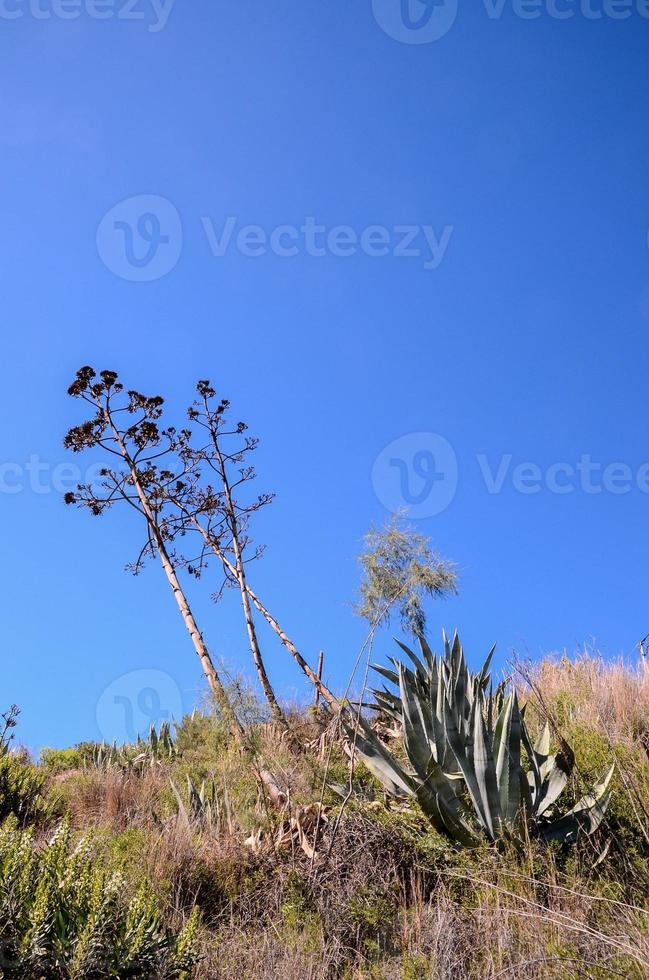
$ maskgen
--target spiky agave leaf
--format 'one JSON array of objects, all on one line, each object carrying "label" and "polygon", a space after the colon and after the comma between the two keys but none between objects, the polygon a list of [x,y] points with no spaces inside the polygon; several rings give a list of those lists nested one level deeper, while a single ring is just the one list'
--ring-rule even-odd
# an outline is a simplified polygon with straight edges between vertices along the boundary
[{"label": "spiky agave leaf", "polygon": [[530,766],[528,776],[531,792],[531,812],[538,818],[550,810],[564,789],[574,768],[574,754],[564,739],[560,753],[550,755],[550,724],[546,722],[533,746],[525,722],[523,713],[521,735]]},{"label": "spiky agave leaf", "polygon": [[361,715],[348,721],[343,719],[343,725],[349,739],[355,747],[366,766],[392,796],[414,796],[414,788],[411,780],[406,771],[383,744],[367,722]]},{"label": "spiky agave leaf", "polygon": [[[427,765],[423,767],[422,762],[426,749],[421,745],[415,749],[420,770],[410,775],[392,755],[364,719],[359,718],[357,728],[348,722],[344,723],[349,739],[354,742],[359,755],[366,766],[391,795],[416,797],[424,813],[437,830],[448,835],[459,843],[469,846],[477,844],[480,840],[471,826],[454,785],[446,776],[429,751]],[[416,746],[418,721],[415,716],[408,716],[408,728],[411,750]]]},{"label": "spiky agave leaf", "polygon": [[476,846],[481,840],[467,809],[461,799],[455,784],[446,775],[438,764],[431,759],[426,781],[417,783],[416,795],[423,811],[438,829],[445,831],[453,840],[466,846]]},{"label": "spiky agave leaf", "polygon": [[514,691],[506,700],[499,714],[493,735],[493,751],[496,767],[496,778],[499,792],[501,816],[507,827],[514,828],[519,815],[521,799],[521,719],[517,695]]},{"label": "spiky agave leaf", "polygon": [[589,793],[582,797],[568,813],[556,819],[541,829],[541,837],[547,841],[554,840],[563,843],[573,843],[580,833],[592,834],[600,826],[610,802],[611,792],[609,788],[615,767],[611,766],[603,780],[596,784]]},{"label": "spiky agave leaf", "polygon": [[502,818],[497,778],[492,749],[485,722],[480,695],[474,701],[470,722],[472,737],[470,744],[464,745],[448,701],[445,706],[446,731],[454,753],[460,767],[479,822],[490,839],[494,840],[501,835]]}]

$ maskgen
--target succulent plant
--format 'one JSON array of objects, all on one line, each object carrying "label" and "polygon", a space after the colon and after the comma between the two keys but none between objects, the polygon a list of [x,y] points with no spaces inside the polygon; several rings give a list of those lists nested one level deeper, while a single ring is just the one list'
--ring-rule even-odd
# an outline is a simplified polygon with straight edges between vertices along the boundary
[{"label": "succulent plant", "polygon": [[99,768],[117,767],[126,769],[139,768],[165,761],[169,761],[176,757],[177,751],[169,722],[163,722],[158,733],[152,723],[148,737],[145,741],[138,735],[136,743],[119,746],[115,741],[111,744],[103,743],[97,745],[92,755],[92,767]]},{"label": "succulent plant", "polygon": [[388,749],[365,718],[346,722],[347,731],[365,764],[391,795],[415,797],[432,825],[461,844],[472,845],[485,837],[493,842],[507,837],[520,838],[528,835],[572,844],[580,832],[591,833],[600,825],[610,798],[609,786],[613,770],[570,810],[558,815],[554,807],[574,768],[574,755],[564,740],[558,753],[550,753],[550,729],[547,723],[533,745],[516,692],[507,681],[493,689],[489,669],[494,650],[490,651],[479,673],[470,672],[457,633],[451,642],[444,636],[444,657],[435,657],[424,637],[420,638],[421,657],[403,644],[399,644],[413,666],[392,658],[392,668],[374,667],[379,674],[398,689],[398,693],[386,687],[373,692],[377,708],[399,724],[408,764],[401,763]]},{"label": "succulent plant", "polygon": [[178,806],[178,817],[181,823],[188,827],[199,826],[203,828],[210,828],[217,824],[220,818],[220,804],[214,781],[207,783],[203,781],[199,788],[194,782],[191,776],[187,776],[187,805],[174,781],[170,778],[170,784]]}]

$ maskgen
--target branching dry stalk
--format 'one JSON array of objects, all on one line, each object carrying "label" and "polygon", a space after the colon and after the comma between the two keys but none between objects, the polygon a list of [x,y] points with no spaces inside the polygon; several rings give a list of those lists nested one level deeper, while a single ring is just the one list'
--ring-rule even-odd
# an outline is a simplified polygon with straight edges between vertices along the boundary
[{"label": "branching dry stalk", "polygon": [[[159,520],[159,508],[148,492],[146,482],[147,469],[169,449],[158,450],[166,435],[160,432],[157,423],[162,413],[163,399],[158,396],[151,398],[134,391],[129,392],[126,403],[115,406],[112,400],[124,391],[115,372],[102,371],[98,382],[93,368],[85,367],[78,371],[76,381],[70,386],[69,394],[86,402],[96,412],[92,419],[70,430],[65,439],[65,446],[75,452],[97,447],[118,458],[126,468],[126,473],[105,468],[101,474],[104,478],[103,493],[90,485],[80,485],[75,493],[66,494],[66,502],[88,508],[97,517],[119,500],[127,503],[145,519],[149,547],[158,557],[207,680],[217,703],[227,719],[234,737],[240,742],[244,731],[231,705],[198,626],[186,595],[180,584]],[[124,412],[138,416],[134,422],[125,428],[118,427],[117,416]]]},{"label": "branching dry stalk", "polygon": [[[337,709],[339,701],[318,675],[313,670],[294,644],[261,600],[251,588],[246,579],[245,584],[245,590],[250,600],[289,652],[301,670],[332,709]],[[197,519],[196,515],[188,515],[193,527],[201,536],[207,547],[218,557],[227,573],[234,577],[238,576],[236,567],[229,559],[227,555],[219,545],[218,540],[211,536],[203,524]]]},{"label": "branching dry stalk", "polygon": [[[247,587],[244,558],[245,542],[242,538],[239,515],[245,520],[255,507],[242,508],[236,503],[228,470],[228,464],[243,462],[244,453],[255,447],[256,443],[247,439],[245,446],[233,454],[226,453],[221,446],[221,438],[244,433],[246,426],[239,422],[234,431],[227,432],[224,422],[224,412],[229,403],[221,401],[215,410],[210,403],[215,396],[215,391],[207,381],[200,381],[197,386],[200,402],[190,412],[191,420],[207,431],[209,438],[209,446],[192,453],[193,463],[205,463],[217,474],[222,491],[218,493],[224,518],[229,533],[230,543],[234,558],[233,574],[239,588],[246,627],[252,656],[261,686],[274,718],[281,727],[288,731],[290,727],[280,706],[268,676],[261,652],[253,619]],[[239,483],[251,478],[253,474],[242,468]]]}]

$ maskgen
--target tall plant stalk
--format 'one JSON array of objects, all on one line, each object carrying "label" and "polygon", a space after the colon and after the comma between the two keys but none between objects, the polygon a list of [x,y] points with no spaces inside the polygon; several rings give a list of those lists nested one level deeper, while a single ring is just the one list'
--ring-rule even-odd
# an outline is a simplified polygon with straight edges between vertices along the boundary
[{"label": "tall plant stalk", "polygon": [[[179,481],[170,474],[162,473],[158,493],[170,506],[166,521],[167,532],[175,538],[183,538],[189,530],[196,532],[202,542],[199,557],[186,560],[187,568],[197,576],[201,575],[210,554],[218,558],[227,585],[235,585],[239,589],[250,647],[261,685],[274,717],[283,725],[285,721],[269,680],[260,648],[252,607],[261,615],[289,652],[300,669],[333,709],[338,705],[337,699],[317,675],[276,619],[249,585],[245,565],[261,556],[262,548],[255,548],[249,556],[250,544],[248,526],[251,516],[273,499],[271,494],[263,494],[244,504],[235,495],[235,490],[255,479],[255,468],[246,464],[247,457],[257,446],[257,440],[244,435],[248,427],[241,422],[229,427],[225,417],[230,402],[223,400],[214,405],[215,391],[207,380],[197,384],[199,398],[188,411],[190,421],[208,433],[208,445],[198,446],[183,433],[177,435],[175,448],[184,465],[186,478]],[[241,437],[234,448],[224,449],[224,440]],[[205,477],[205,467],[217,476],[215,487]],[[215,594],[220,597],[223,586]]]},{"label": "tall plant stalk", "polygon": [[[246,577],[245,588],[249,599],[289,652],[297,664],[308,679],[332,708],[338,707],[338,700],[328,687],[317,675],[275,618],[250,586]],[[227,574],[236,577],[237,569],[219,545],[217,538],[210,536],[209,532],[194,515],[189,515],[192,525],[201,536],[207,546],[221,562]]]},{"label": "tall plant stalk", "polygon": [[[229,565],[238,585],[251,653],[261,686],[273,717],[280,726],[288,730],[289,726],[270,682],[260,648],[252,613],[247,585],[243,553],[242,529],[239,524],[238,507],[234,499],[227,464],[237,460],[240,454],[226,454],[221,447],[221,436],[223,432],[223,412],[218,409],[227,404],[222,401],[216,411],[209,402],[215,395],[215,391],[205,380],[197,385],[203,411],[192,414],[193,420],[204,426],[209,435],[211,452],[203,451],[200,457],[217,473],[223,492],[221,497],[225,520],[228,530],[235,565]],[[243,432],[243,423],[238,424],[236,434]],[[241,513],[248,514],[247,509],[243,508]]]},{"label": "tall plant stalk", "polygon": [[[159,520],[160,506],[156,496],[149,491],[156,484],[152,478],[157,469],[157,460],[170,451],[168,435],[160,432],[157,422],[161,418],[163,399],[159,397],[146,397],[135,391],[128,392],[126,403],[115,406],[113,399],[124,391],[116,372],[102,371],[97,382],[95,371],[88,366],[78,370],[76,379],[69,389],[69,394],[84,401],[93,407],[95,414],[93,418],[69,430],[64,441],[65,446],[76,453],[95,446],[119,458],[126,472],[105,468],[102,472],[102,492],[89,485],[80,485],[75,493],[66,494],[66,503],[87,507],[97,517],[119,500],[126,502],[145,519],[147,531],[147,547],[157,555],[202,668],[216,702],[223,713],[235,738],[240,741],[244,732],[213,662],[186,595],[181,585]],[[117,417],[125,412],[139,417],[125,428],[120,428]],[[160,449],[161,444],[166,441],[168,447]]]}]

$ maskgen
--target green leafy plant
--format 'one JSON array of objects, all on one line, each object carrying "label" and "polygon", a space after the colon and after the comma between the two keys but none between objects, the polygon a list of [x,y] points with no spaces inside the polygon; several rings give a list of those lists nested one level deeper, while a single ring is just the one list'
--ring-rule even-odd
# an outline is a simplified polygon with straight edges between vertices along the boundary
[{"label": "green leafy plant", "polygon": [[50,775],[55,775],[82,768],[83,762],[83,758],[80,752],[77,748],[58,749],[47,748],[43,748],[40,753],[40,763],[45,771]]},{"label": "green leafy plant", "polygon": [[0,830],[0,974],[8,980],[34,980],[66,978],[89,980],[100,977],[176,980],[190,977],[195,960],[194,947],[199,920],[196,910],[180,934],[174,934],[163,925],[153,897],[144,885],[131,899],[125,897],[125,882],[121,875],[113,873],[94,857],[89,842],[84,839],[74,846],[70,829],[64,824],[45,847],[36,847],[31,831],[20,830],[15,819],[6,822]]},{"label": "green leafy plant", "polygon": [[43,794],[44,777],[37,768],[14,754],[8,752],[0,755],[0,821],[13,814],[23,824],[29,823],[44,815],[46,809]]},{"label": "green leafy plant", "polygon": [[2,724],[0,728],[0,822],[12,814],[22,823],[31,822],[46,813],[43,792],[44,779],[42,774],[32,765],[18,754],[10,751],[10,747],[19,712],[18,706],[12,705],[10,709],[2,715]]},{"label": "green leafy plant", "polygon": [[414,668],[392,659],[392,668],[376,667],[377,672],[397,688],[398,694],[386,687],[374,692],[377,707],[400,725],[408,766],[401,763],[387,748],[367,721],[360,716],[357,726],[347,721],[346,728],[365,764],[391,795],[415,797],[433,825],[463,845],[473,845],[484,839],[522,838],[527,835],[572,844],[580,832],[591,834],[602,822],[610,797],[611,768],[605,778],[567,812],[558,814],[555,806],[574,768],[574,754],[564,740],[558,753],[550,754],[550,729],[547,724],[533,745],[516,692],[505,682],[493,690],[489,670],[493,648],[479,673],[470,672],[457,633],[452,643],[444,636],[444,657],[437,658],[424,638],[420,638],[421,657],[400,643]]},{"label": "green leafy plant", "polygon": [[119,746],[115,741],[111,744],[103,743],[98,744],[93,750],[90,761],[92,767],[100,769],[114,767],[126,769],[142,769],[175,759],[178,753],[169,723],[163,722],[158,733],[152,724],[146,741],[138,736],[136,743]]},{"label": "green leafy plant", "polygon": [[173,780],[169,781],[178,806],[178,815],[180,822],[189,827],[194,826],[211,827],[218,822],[220,815],[220,805],[215,785],[213,779],[207,785],[204,780],[198,788],[190,776],[187,776],[187,802],[186,805],[181,794]]},{"label": "green leafy plant", "polygon": [[399,614],[403,630],[419,635],[424,633],[426,622],[424,604],[426,598],[443,598],[457,593],[457,574],[454,565],[433,551],[428,540],[399,516],[395,516],[382,528],[371,527],[364,538],[364,550],[359,556],[362,572],[359,600],[355,608],[357,614],[367,621],[372,628],[389,621],[395,609]]}]

